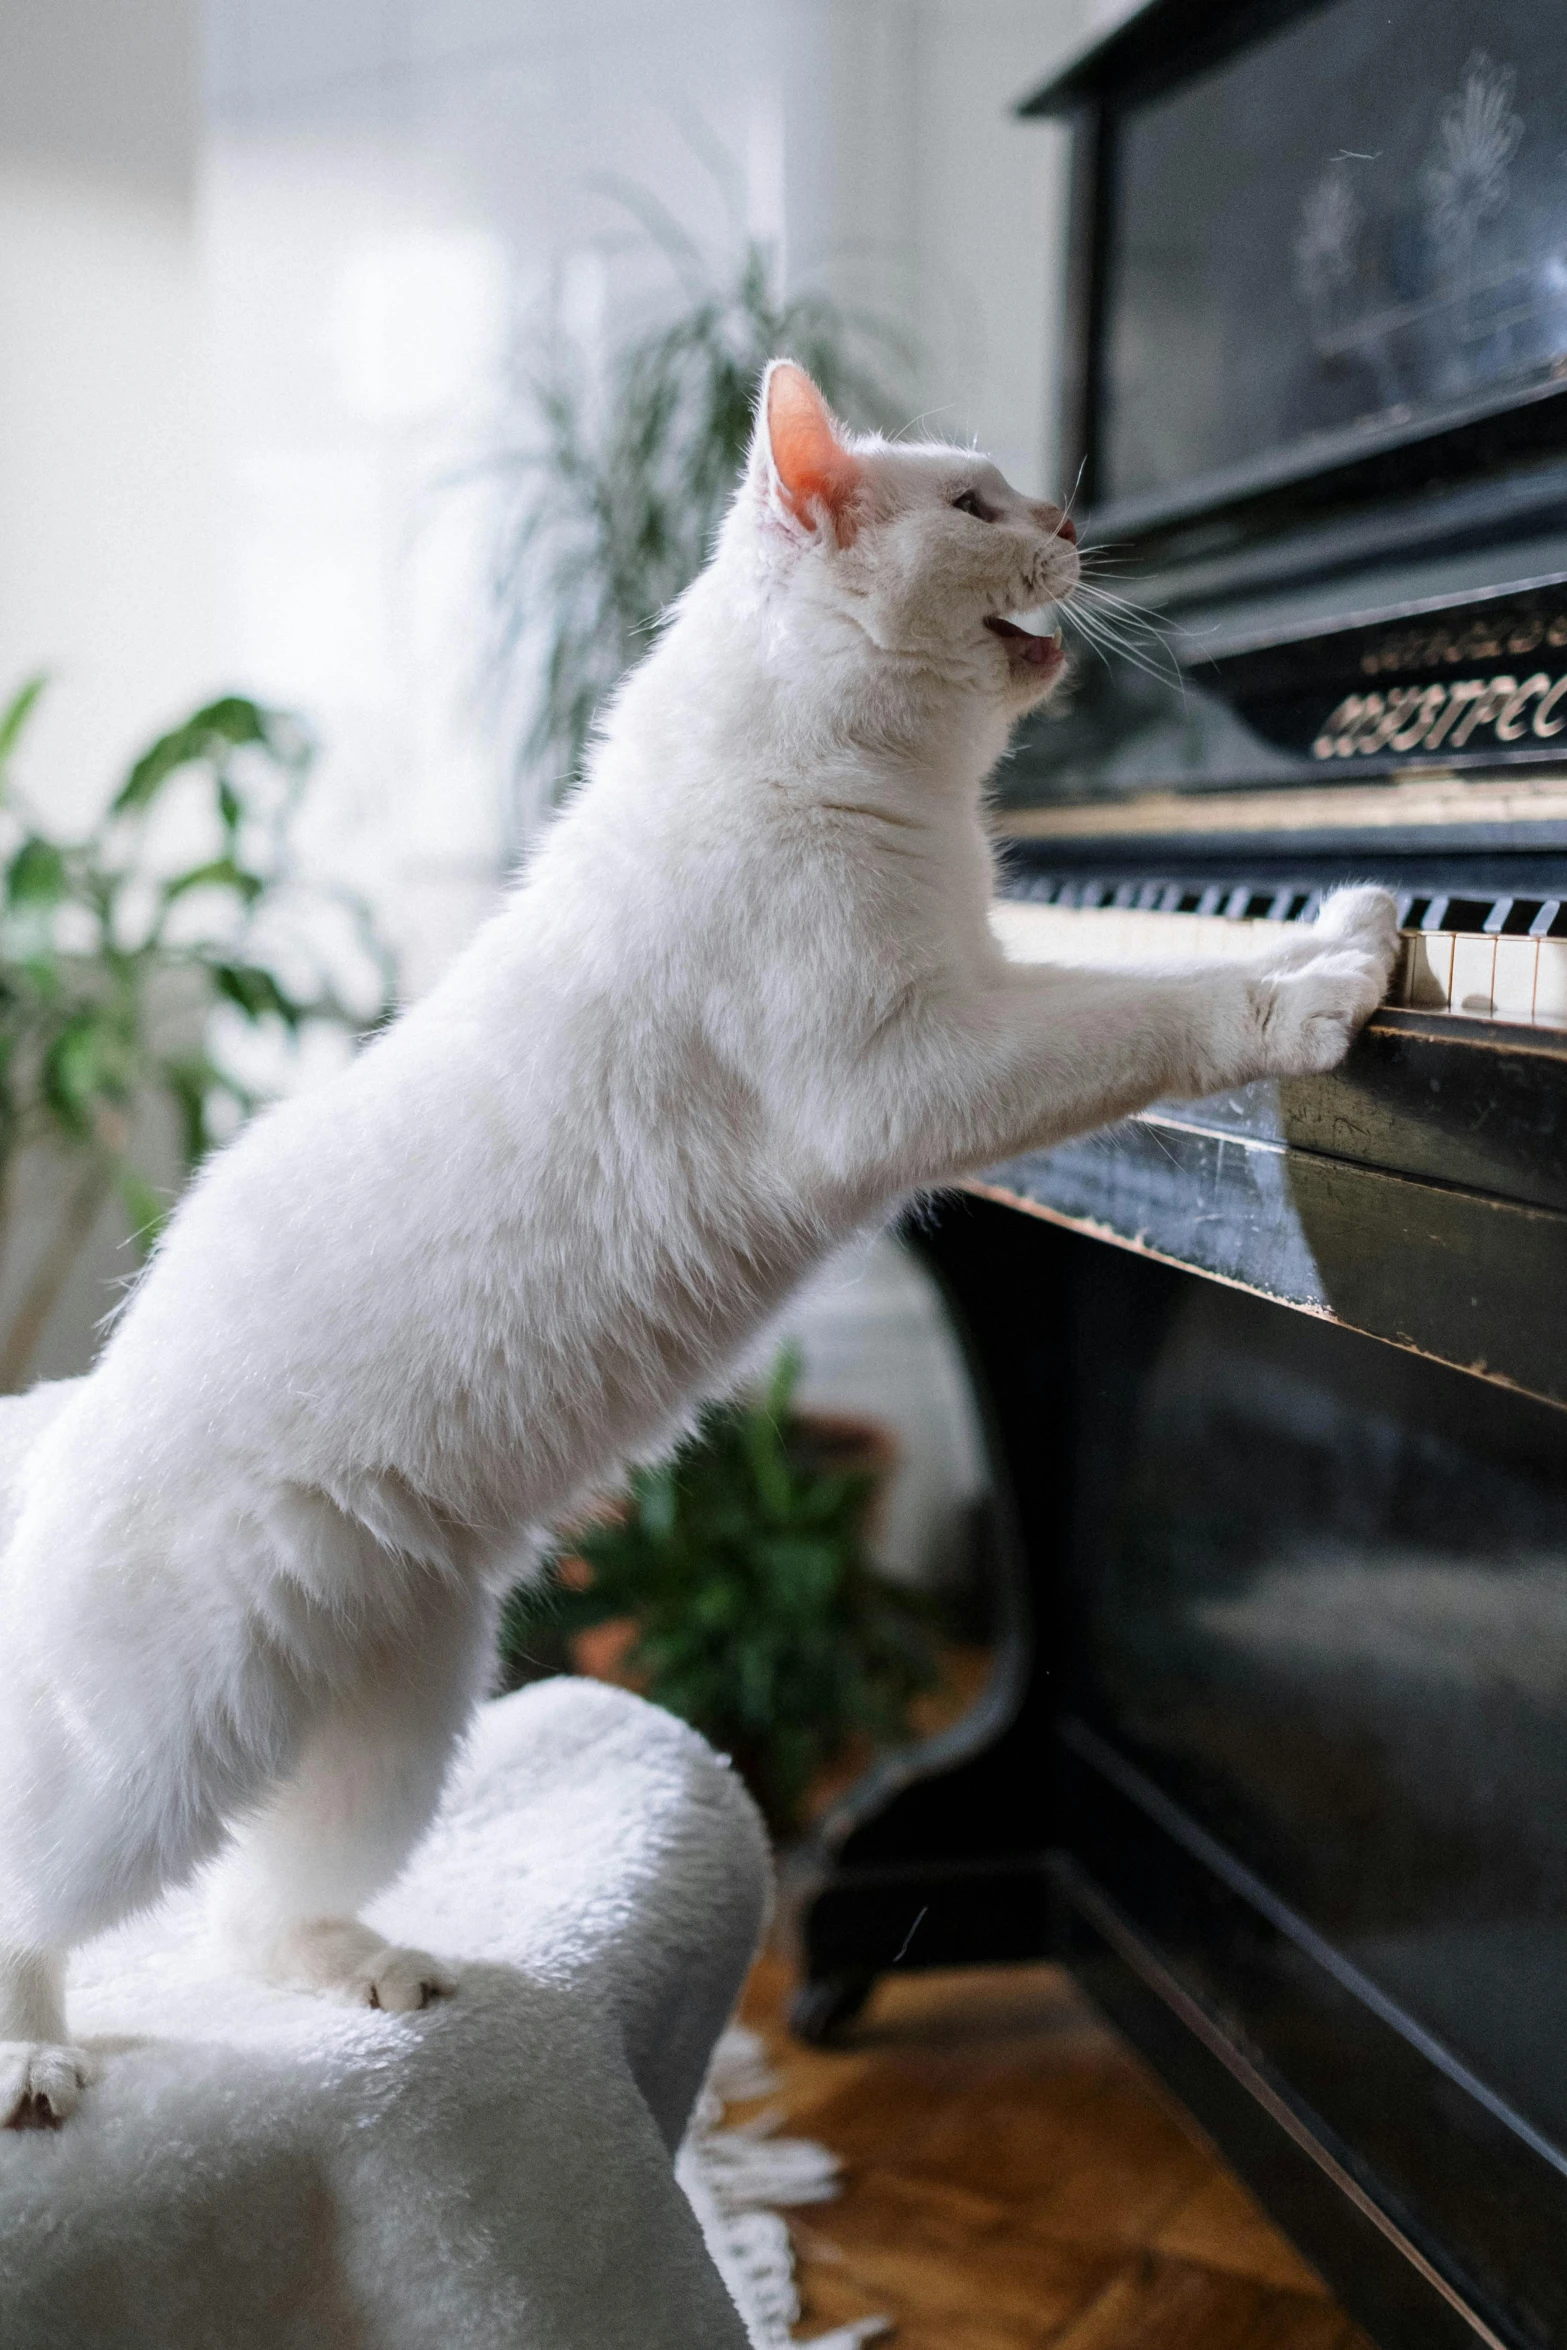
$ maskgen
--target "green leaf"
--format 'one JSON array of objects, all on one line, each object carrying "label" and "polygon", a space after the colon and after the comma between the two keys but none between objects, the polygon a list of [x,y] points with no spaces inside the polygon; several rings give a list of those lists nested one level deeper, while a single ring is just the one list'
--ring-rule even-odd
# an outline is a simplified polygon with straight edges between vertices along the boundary
[{"label": "green leaf", "polygon": [[303,1009],[285,992],[273,973],[262,966],[232,963],[214,963],[211,967],[214,982],[220,994],[254,1022],[273,1014],[281,1019],[291,1032],[297,1032],[304,1016]]},{"label": "green leaf", "polygon": [[89,1006],[70,1015],[44,1051],[40,1075],[43,1099],[70,1136],[83,1140],[93,1139],[95,1132],[94,1112],[101,1102],[122,1106],[129,1099],[133,1070],[125,1036],[100,1008]]},{"label": "green leaf", "polygon": [[0,777],[3,772],[32,711],[48,683],[47,673],[39,672],[26,680],[0,714]]},{"label": "green leaf", "polygon": [[159,1193],[134,1169],[127,1166],[118,1170],[117,1187],[131,1225],[131,1236],[140,1253],[147,1254],[160,1236],[172,1212],[172,1202]]},{"label": "green leaf", "polygon": [[149,806],[168,778],[187,766],[204,761],[221,761],[230,750],[247,745],[272,746],[270,714],[249,698],[228,696],[202,708],[177,727],[157,739],[137,761],[112,804],[112,813],[127,814]]},{"label": "green leaf", "polygon": [[189,870],[165,883],[162,894],[166,906],[191,891],[208,887],[230,889],[248,906],[253,905],[267,887],[263,878],[242,868],[230,857],[223,857]]},{"label": "green leaf", "polygon": [[763,1407],[768,1418],[781,1429],[789,1418],[803,1366],[803,1359],[799,1347],[791,1342],[781,1349],[770,1375]]},{"label": "green leaf", "polygon": [[164,1059],[158,1072],[179,1116],[182,1158],[187,1171],[193,1170],[207,1154],[212,1142],[208,1124],[209,1098],[223,1083],[215,1067],[202,1055],[185,1058]]},{"label": "green leaf", "polygon": [[57,903],[67,892],[68,876],[64,855],[57,845],[34,834],[24,840],[11,862],[6,878],[6,895],[11,907],[46,906]]},{"label": "green leaf", "polygon": [[780,1521],[788,1515],[792,1492],[792,1479],[778,1422],[766,1408],[745,1414],[741,1433],[757,1490],[770,1517]]}]

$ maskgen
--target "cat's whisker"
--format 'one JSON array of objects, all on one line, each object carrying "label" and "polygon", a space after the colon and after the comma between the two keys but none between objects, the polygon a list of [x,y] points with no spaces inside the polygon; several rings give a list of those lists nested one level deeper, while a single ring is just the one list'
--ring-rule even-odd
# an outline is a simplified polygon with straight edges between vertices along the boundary
[{"label": "cat's whisker", "polygon": [[1062,509],[1062,523],[1069,519],[1081,484],[1087,461],[1085,453],[1079,464],[1072,489]]},{"label": "cat's whisker", "polygon": [[[1168,652],[1168,622],[1158,609],[1108,586],[1095,573],[1101,564],[1081,571],[1074,595],[1080,611],[1085,607],[1095,611],[1101,622],[1119,629],[1135,639],[1158,646],[1161,652]],[[1091,549],[1089,565],[1097,552]]]},{"label": "cat's whisker", "polygon": [[1121,622],[1134,632],[1167,643],[1168,623],[1158,610],[1139,601],[1106,589],[1094,582],[1080,579],[1076,593],[1089,606],[1097,609],[1103,617]]},{"label": "cat's whisker", "polygon": [[1145,622],[1079,602],[1081,583],[1073,600],[1061,608],[1062,625],[1079,633],[1109,669],[1113,657],[1127,663],[1164,687],[1176,686],[1185,698],[1186,679],[1162,635]]},{"label": "cat's whisker", "polygon": [[1080,613],[1075,616],[1075,627],[1109,668],[1116,659],[1136,669],[1166,688],[1175,687],[1185,696],[1185,678],[1173,660],[1166,662],[1150,657],[1143,647],[1103,628]]},{"label": "cat's whisker", "polygon": [[1135,653],[1151,660],[1173,681],[1184,674],[1163,632],[1136,616],[1085,606],[1079,608],[1076,618],[1086,633],[1095,633],[1103,641],[1123,651],[1129,657]]},{"label": "cat's whisker", "polygon": [[1163,627],[1163,617],[1157,608],[1103,586],[1093,576],[1085,579],[1080,576],[1078,586],[1080,592],[1097,601],[1145,616],[1152,625]]},{"label": "cat's whisker", "polygon": [[1167,641],[1165,629],[1148,616],[1133,609],[1121,608],[1085,598],[1078,609],[1092,615],[1101,625],[1135,639],[1156,643],[1163,647]]}]

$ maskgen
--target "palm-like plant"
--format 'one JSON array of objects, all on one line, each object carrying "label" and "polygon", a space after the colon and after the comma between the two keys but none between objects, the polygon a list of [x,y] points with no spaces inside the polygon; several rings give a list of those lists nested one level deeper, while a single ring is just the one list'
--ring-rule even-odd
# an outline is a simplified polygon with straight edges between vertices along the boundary
[{"label": "palm-like plant", "polygon": [[[224,1006],[250,1028],[298,1038],[319,1025],[356,1033],[383,1020],[392,1008],[393,970],[366,911],[348,892],[303,884],[294,869],[290,834],[313,751],[297,721],[237,695],[208,704],[155,742],[134,764],[100,820],[79,840],[57,839],[11,781],[10,762],[46,682],[31,678],[0,713],[0,1250],[13,1235],[16,1174],[25,1152],[49,1150],[62,1170],[52,1229],[0,1334],[0,1391],[21,1384],[50,1314],[106,1200],[117,1193],[139,1249],[149,1246],[169,1211],[139,1162],[134,1113],[151,1096],[173,1107],[183,1172],[190,1173],[218,1137],[257,1106],[254,1088],[210,1045],[206,1014]],[[154,815],[180,794],[205,803],[209,851],[196,862],[161,868],[148,838]],[[365,1002],[346,1003],[325,952],[324,908],[349,935]],[[182,994],[184,1018],[169,1022],[169,992]]]},{"label": "palm-like plant", "polygon": [[791,355],[812,372],[829,401],[851,424],[886,428],[892,405],[871,361],[894,365],[902,350],[892,331],[813,292],[784,296],[766,248],[749,241],[731,275],[716,280],[680,233],[663,221],[655,231],[676,269],[683,300],[675,315],[628,337],[596,371],[582,351],[559,339],[525,390],[523,443],[495,461],[506,488],[492,569],[493,665],[508,685],[523,671],[526,708],[517,762],[554,799],[576,779],[595,714],[619,678],[645,649],[650,629],[701,568],[747,452],[758,384],[770,358]]}]

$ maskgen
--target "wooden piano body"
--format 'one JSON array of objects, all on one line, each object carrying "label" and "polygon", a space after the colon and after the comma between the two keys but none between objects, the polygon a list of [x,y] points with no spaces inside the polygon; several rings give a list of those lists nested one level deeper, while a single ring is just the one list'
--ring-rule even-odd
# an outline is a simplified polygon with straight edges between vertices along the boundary
[{"label": "wooden piano body", "polygon": [[[1026,107],[1074,125],[1065,474],[1083,457],[1083,545],[1114,545],[1181,674],[1088,669],[1071,717],[1039,725],[1003,776],[1003,943],[1018,958],[1134,964],[1245,953],[1344,879],[1379,879],[1398,895],[1406,949],[1391,996],[1334,1074],[1156,1106],[1110,1131],[1005,1166],[909,1226],[963,1333],[996,1467],[997,1661],[980,1704],[942,1738],[887,1757],[841,1802],[793,1870],[807,2034],[840,2029],[887,1967],[1062,1957],[1176,2089],[1384,2350],[1567,2345],[1567,758],[1552,745],[1567,668],[1567,322],[1525,316],[1520,238],[1567,250],[1567,183],[1546,168],[1567,141],[1567,17],[1546,0],[1498,0],[1483,57],[1457,0],[1154,0]],[[1408,228],[1441,195],[1432,156],[1467,101],[1490,114],[1502,197],[1454,266]],[[1210,341],[1268,306],[1287,393],[1228,412],[1159,287],[1189,261]],[[1393,264],[1416,271],[1398,305],[1382,301]],[[1377,149],[1393,179],[1347,178]]]}]

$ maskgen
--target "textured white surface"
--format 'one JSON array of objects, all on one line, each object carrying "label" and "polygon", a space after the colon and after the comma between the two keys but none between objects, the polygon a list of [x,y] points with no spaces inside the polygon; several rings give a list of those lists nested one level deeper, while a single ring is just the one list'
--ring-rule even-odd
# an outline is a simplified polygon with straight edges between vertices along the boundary
[{"label": "textured white surface", "polygon": [[71,1979],[75,2027],[101,2059],[101,2078],[62,2132],[0,2133],[0,2342],[17,2350],[524,2350],[741,2350],[746,2337],[673,2174],[671,2156],[752,1951],[766,1897],[766,1845],[736,1778],[684,1725],[630,1697],[588,1682],[545,1682],[485,1708],[439,1823],[374,1922],[454,1961],[459,1995],[411,2018],[354,2010],[245,1983],[225,1972],[191,1893],[79,1953]]}]

